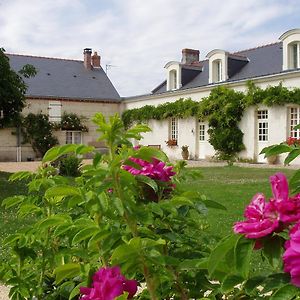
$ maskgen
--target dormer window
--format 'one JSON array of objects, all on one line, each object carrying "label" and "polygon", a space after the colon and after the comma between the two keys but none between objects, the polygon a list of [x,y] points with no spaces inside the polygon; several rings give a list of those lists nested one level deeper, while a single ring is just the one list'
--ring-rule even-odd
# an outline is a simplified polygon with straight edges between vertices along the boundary
[{"label": "dormer window", "polygon": [[221,82],[222,80],[222,62],[219,58],[218,60],[214,60],[212,63],[213,75],[212,73],[213,82]]},{"label": "dormer window", "polygon": [[167,91],[170,91],[179,89],[181,86],[181,74],[182,68],[180,63],[175,61],[170,61],[172,62],[167,63],[165,67],[165,68],[167,72]]},{"label": "dormer window", "polygon": [[282,41],[283,57],[283,70],[288,70],[300,68],[300,29],[293,29],[288,31],[281,35],[279,39]]},{"label": "dormer window", "polygon": [[208,53],[206,57],[209,59],[209,83],[216,83],[220,82],[225,81],[228,79],[228,52],[227,52],[223,50],[217,49]]},{"label": "dormer window", "polygon": [[169,72],[169,78],[170,86],[170,90],[174,90],[177,89],[177,71],[175,70],[173,70]]},{"label": "dormer window", "polygon": [[288,53],[289,58],[288,61],[289,65],[289,69],[293,69],[300,68],[300,42],[293,42],[288,45]]}]

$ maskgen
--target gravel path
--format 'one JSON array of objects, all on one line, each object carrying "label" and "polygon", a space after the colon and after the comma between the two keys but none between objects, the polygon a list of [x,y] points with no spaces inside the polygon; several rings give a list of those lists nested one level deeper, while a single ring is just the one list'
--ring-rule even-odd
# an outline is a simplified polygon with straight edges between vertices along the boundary
[{"label": "gravel path", "polygon": [[[37,170],[40,165],[41,167],[41,162],[0,162],[0,171],[5,172],[11,172],[11,173],[19,171],[31,171],[33,172]],[[299,165],[290,166],[286,167],[282,165],[277,165],[257,164],[239,163],[235,163],[234,165],[243,167],[256,168],[283,168],[296,169],[300,168]],[[189,167],[210,167],[225,166],[228,164],[224,162],[217,162],[199,161],[195,161],[189,160],[187,162]],[[9,288],[0,285],[0,300],[9,300],[8,296]],[[90,163],[92,160],[84,160],[84,164]]]}]

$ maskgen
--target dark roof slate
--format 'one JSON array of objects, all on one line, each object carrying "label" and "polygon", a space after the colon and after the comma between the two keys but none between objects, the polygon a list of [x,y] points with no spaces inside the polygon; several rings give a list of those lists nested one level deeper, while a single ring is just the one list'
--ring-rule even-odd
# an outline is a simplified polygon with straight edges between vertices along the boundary
[{"label": "dark roof slate", "polygon": [[[237,80],[249,79],[257,77],[280,73],[282,72],[282,42],[271,44],[251,49],[236,52],[229,55],[228,68],[230,78],[225,82],[239,81]],[[209,85],[209,60],[200,61],[203,67],[201,72],[193,79],[185,84],[181,88],[182,90],[192,88],[200,87]],[[153,92],[155,94],[166,92],[166,82],[158,87],[161,87]]]},{"label": "dark roof slate", "polygon": [[83,61],[52,58],[11,54],[5,54],[9,57],[11,68],[18,72],[25,64],[32,64],[38,71],[36,76],[32,78],[24,78],[24,80],[28,86],[26,96],[39,97],[61,98],[85,100],[104,101],[119,101],[121,98],[102,68],[94,68],[90,70],[85,69]]}]

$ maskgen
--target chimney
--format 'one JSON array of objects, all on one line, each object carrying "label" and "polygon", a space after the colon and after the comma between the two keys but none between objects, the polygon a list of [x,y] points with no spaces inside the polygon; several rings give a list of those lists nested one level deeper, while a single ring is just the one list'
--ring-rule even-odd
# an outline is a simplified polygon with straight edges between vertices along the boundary
[{"label": "chimney", "polygon": [[91,63],[91,59],[92,49],[90,48],[85,48],[83,53],[84,55],[84,65],[86,69],[91,70],[92,66]]},{"label": "chimney", "polygon": [[199,62],[199,56],[200,52],[199,50],[189,49],[186,48],[182,50],[182,58],[181,63],[184,64],[191,64],[195,62]]},{"label": "chimney", "polygon": [[100,64],[101,58],[97,53],[96,51],[95,51],[91,58],[92,62],[92,66],[95,68],[100,68]]}]

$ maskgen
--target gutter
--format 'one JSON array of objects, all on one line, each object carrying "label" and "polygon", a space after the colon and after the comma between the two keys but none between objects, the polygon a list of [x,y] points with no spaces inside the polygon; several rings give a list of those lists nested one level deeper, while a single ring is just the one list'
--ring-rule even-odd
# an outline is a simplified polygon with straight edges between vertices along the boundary
[{"label": "gutter", "polygon": [[206,85],[207,86],[196,87],[171,91],[166,92],[158,94],[144,95],[129,97],[125,99],[123,98],[123,103],[131,103],[138,102],[142,100],[160,99],[166,96],[177,96],[185,95],[188,93],[204,92],[210,90],[215,87],[220,86],[237,86],[250,80],[254,82],[263,82],[267,81],[271,78],[272,79],[276,79],[276,77],[288,77],[286,78],[295,77],[292,75],[299,74],[300,76],[300,70],[298,69],[296,70],[268,75],[266,75],[232,81],[226,81],[218,83]]}]

